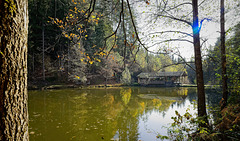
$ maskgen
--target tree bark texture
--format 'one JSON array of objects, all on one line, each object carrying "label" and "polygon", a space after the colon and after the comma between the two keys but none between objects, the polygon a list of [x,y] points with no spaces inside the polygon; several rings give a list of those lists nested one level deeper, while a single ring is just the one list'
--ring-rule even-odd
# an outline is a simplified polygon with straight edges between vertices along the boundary
[{"label": "tree bark texture", "polygon": [[224,0],[221,0],[220,20],[221,22],[220,26],[221,30],[221,55],[222,71],[222,99],[223,97],[222,102],[221,109],[222,109],[226,106],[227,102],[228,93],[227,88],[227,83],[226,66],[226,59],[225,42],[225,22],[224,13],[225,15],[224,8]]},{"label": "tree bark texture", "polygon": [[28,24],[28,5],[27,0],[1,0],[0,3],[0,67],[0,119],[0,141],[27,141],[29,137],[28,132],[28,108],[27,101],[28,97],[27,92],[27,46]]},{"label": "tree bark texture", "polygon": [[203,117],[207,115],[206,112],[205,96],[204,83],[203,77],[202,64],[201,50],[200,41],[199,28],[198,11],[198,0],[192,0],[193,12],[193,31],[194,49],[195,57],[196,75],[197,81],[198,105],[198,115],[199,117]]}]

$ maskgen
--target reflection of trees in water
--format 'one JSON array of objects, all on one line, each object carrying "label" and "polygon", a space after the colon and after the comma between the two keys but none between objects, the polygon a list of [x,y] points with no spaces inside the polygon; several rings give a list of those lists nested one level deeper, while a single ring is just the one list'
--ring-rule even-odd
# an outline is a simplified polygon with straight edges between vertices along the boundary
[{"label": "reflection of trees in water", "polygon": [[207,105],[211,106],[209,107],[214,107],[218,104],[219,104],[220,101],[222,97],[221,91],[220,91],[217,89],[208,89],[204,90],[206,91],[206,99]]},{"label": "reflection of trees in water", "polygon": [[[123,89],[106,90],[105,89],[91,90],[65,91],[63,92],[67,94],[61,94],[61,91],[54,91],[55,95],[48,95],[45,104],[41,106],[49,109],[46,111],[52,111],[52,113],[50,114],[39,109],[40,113],[45,117],[44,119],[48,128],[44,134],[50,133],[54,135],[53,131],[59,132],[63,135],[65,135],[67,140],[71,139],[84,140],[99,140],[103,137],[105,140],[109,140],[114,137],[118,138],[122,140],[138,140],[138,130],[139,118],[146,113],[154,111],[166,111],[173,101],[165,99],[164,100],[158,99],[143,99],[137,96],[136,92],[140,90],[128,88]],[[180,95],[177,92],[176,95]]]},{"label": "reflection of trees in water", "polygon": [[[89,93],[86,95],[88,99],[84,99],[84,103],[82,106],[83,101],[80,101],[84,98],[76,98],[79,100],[74,102],[77,104],[81,104],[82,110],[76,110],[71,108],[73,115],[77,115],[84,118],[81,119],[83,120],[72,117],[72,121],[75,121],[76,127],[74,127],[72,133],[77,132],[78,136],[82,135],[80,140],[99,140],[103,138],[105,140],[109,140],[114,137],[124,140],[128,139],[133,140],[137,140],[138,136],[138,117],[133,115],[136,113],[136,104],[130,103],[131,95],[131,89],[121,89],[123,90],[118,89],[117,92],[113,93],[108,90],[100,90],[96,93]],[[82,130],[78,130],[80,126]],[[120,95],[116,94],[116,93],[120,93]],[[118,136],[115,136],[117,132]],[[131,101],[135,101],[134,99]]]},{"label": "reflection of trees in water", "polygon": [[[206,91],[206,104],[211,107],[217,104],[218,104],[221,99],[221,92],[219,90],[213,89],[208,89],[204,90]],[[190,101],[190,102],[194,102],[192,101],[197,100],[197,89],[195,88],[186,88],[188,89],[187,96],[183,98],[185,99],[182,101],[178,101],[177,107],[178,105],[178,107],[185,106],[186,99]]]},{"label": "reflection of trees in water", "polygon": [[142,99],[139,100],[144,101],[147,105],[146,104],[145,112],[146,112],[150,113],[154,111],[163,112],[169,109],[170,106],[172,106],[177,103],[178,106],[185,105],[185,100],[188,94],[188,88],[150,88],[142,89],[144,88],[139,88],[138,92],[138,96]]},{"label": "reflection of trees in water", "polygon": [[[47,134],[49,139],[59,136],[61,140],[68,140],[72,139],[81,140],[101,140],[103,136],[104,140],[110,140],[114,137],[123,140],[138,140],[138,126],[140,118],[147,120],[146,113],[159,112],[164,116],[165,112],[172,105],[176,102],[178,106],[185,105],[186,98],[191,101],[196,98],[196,89],[180,88],[120,88],[118,89],[104,89],[82,90],[63,90],[48,92],[47,94],[44,92],[39,92],[39,97],[36,93],[34,102],[29,101],[32,108],[29,108],[30,118],[30,124],[36,135],[42,132],[42,136]],[[156,98],[140,98],[141,93],[148,95],[155,94]],[[214,99],[212,95],[208,96],[209,100]],[[43,98],[42,93],[45,93],[45,103]],[[180,96],[181,100],[175,99]],[[38,140],[44,139],[42,138]]]},{"label": "reflection of trees in water", "polygon": [[122,89],[120,90],[120,94],[122,98],[122,100],[126,106],[129,102],[131,97],[132,90],[130,89],[132,88],[127,88],[129,89]]},{"label": "reflection of trees in water", "polygon": [[188,98],[191,103],[192,101],[197,99],[197,89],[195,88],[189,88],[188,93],[187,99]]},{"label": "reflection of trees in water", "polygon": [[[134,90],[138,92],[138,94],[156,94],[166,96],[172,97],[173,95],[173,97],[176,96],[186,96],[188,92],[188,88],[180,87],[141,87],[139,88],[133,88]],[[138,90],[135,90],[136,89]]]}]

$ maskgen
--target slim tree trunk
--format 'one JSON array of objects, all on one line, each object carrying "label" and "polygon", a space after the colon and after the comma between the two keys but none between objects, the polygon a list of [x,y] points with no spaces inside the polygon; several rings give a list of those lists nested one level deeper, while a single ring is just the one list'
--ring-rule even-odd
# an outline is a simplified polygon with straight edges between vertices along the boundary
[{"label": "slim tree trunk", "polygon": [[43,77],[43,81],[45,81],[45,58],[44,60],[45,56],[45,45],[44,47],[45,44],[44,39],[45,41],[44,36],[44,25],[42,25],[42,69]]},{"label": "slim tree trunk", "polygon": [[[202,61],[200,45],[199,25],[198,16],[198,0],[192,0],[193,12],[193,31],[194,49],[195,57],[196,75],[197,81],[198,105],[198,116],[201,117],[206,117],[207,113],[206,112],[205,95],[204,84],[203,76],[202,65]],[[205,120],[207,121],[206,118]]]},{"label": "slim tree trunk", "polygon": [[27,89],[27,46],[28,24],[28,5],[27,0],[1,0],[0,3],[0,67],[0,119],[0,141],[27,141],[29,136],[28,133],[28,120]]},{"label": "slim tree trunk", "polygon": [[31,67],[33,67],[32,71],[33,75],[35,70],[34,58],[34,54],[33,52],[33,56],[32,60],[33,66]]},{"label": "slim tree trunk", "polygon": [[57,10],[56,0],[54,2],[54,17],[56,20],[56,10],[57,12],[56,8]]},{"label": "slim tree trunk", "polygon": [[221,10],[220,14],[221,26],[220,24],[221,32],[221,55],[222,71],[222,99],[223,97],[221,108],[222,109],[226,106],[227,102],[228,93],[227,88],[227,83],[226,66],[226,60],[225,43],[225,25],[224,12],[225,14],[224,9],[224,0],[221,0],[221,8],[220,6]]},{"label": "slim tree trunk", "polygon": [[67,81],[70,81],[69,75],[70,77],[69,73],[70,74],[69,70],[70,72],[70,63],[69,65],[70,61],[69,62],[70,58],[70,41],[68,39],[68,51],[67,64]]}]

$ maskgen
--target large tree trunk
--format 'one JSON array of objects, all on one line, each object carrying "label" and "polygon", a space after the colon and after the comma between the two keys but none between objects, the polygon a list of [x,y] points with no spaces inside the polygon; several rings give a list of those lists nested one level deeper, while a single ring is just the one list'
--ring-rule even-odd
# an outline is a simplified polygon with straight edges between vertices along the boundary
[{"label": "large tree trunk", "polygon": [[28,5],[27,0],[1,0],[0,3],[0,53],[0,119],[0,141],[27,141],[29,137],[28,132],[28,123],[27,86],[27,46],[28,24]]},{"label": "large tree trunk", "polygon": [[[205,97],[204,82],[203,78],[202,63],[201,51],[200,44],[199,26],[198,15],[198,0],[192,0],[193,12],[193,34],[194,46],[195,60],[196,72],[198,96],[198,116],[201,117],[206,117],[206,111]],[[206,122],[208,120],[205,118]]]},{"label": "large tree trunk", "polygon": [[228,93],[227,88],[227,83],[226,66],[226,60],[225,43],[225,27],[224,10],[224,0],[221,0],[221,10],[220,14],[221,22],[220,29],[221,27],[221,55],[222,71],[222,99],[223,97],[221,108],[222,109],[226,106],[227,102]]}]

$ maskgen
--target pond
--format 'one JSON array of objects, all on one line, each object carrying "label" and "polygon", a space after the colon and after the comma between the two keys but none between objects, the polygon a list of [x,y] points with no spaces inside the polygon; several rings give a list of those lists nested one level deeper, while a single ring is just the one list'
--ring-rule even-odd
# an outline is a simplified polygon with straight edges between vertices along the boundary
[{"label": "pond", "polygon": [[[160,140],[155,137],[159,134],[167,136],[167,129],[162,126],[168,127],[173,121],[170,117],[175,116],[175,110],[179,110],[179,113],[184,113],[188,107],[191,113],[197,112],[190,103],[197,99],[196,88],[175,88],[177,87],[165,88],[139,87],[122,87],[124,88],[90,89],[71,89],[57,90],[35,91],[29,91],[29,125],[30,141],[66,141],[70,140],[81,141],[98,141],[105,140],[109,141],[113,140],[130,141],[151,141]],[[208,105],[212,106],[221,99],[221,95],[214,91],[206,90],[206,101]]]}]

